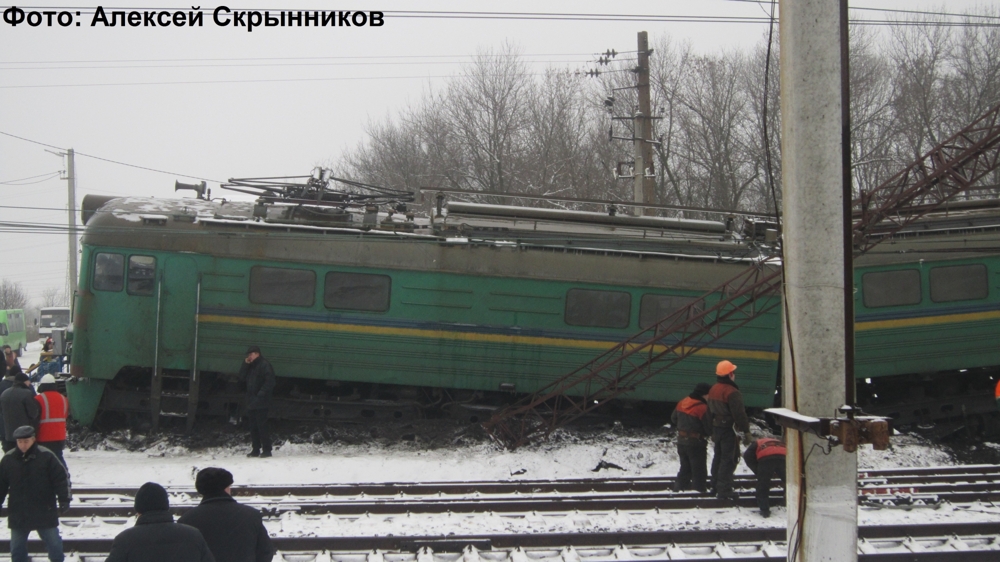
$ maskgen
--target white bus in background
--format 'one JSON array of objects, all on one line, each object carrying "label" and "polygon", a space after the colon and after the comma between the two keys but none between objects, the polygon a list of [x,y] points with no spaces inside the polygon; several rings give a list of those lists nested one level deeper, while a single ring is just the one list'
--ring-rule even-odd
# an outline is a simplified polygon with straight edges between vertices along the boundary
[{"label": "white bus in background", "polygon": [[40,317],[38,331],[40,339],[43,340],[51,335],[53,329],[70,327],[71,319],[71,309],[68,307],[46,307],[40,309]]}]

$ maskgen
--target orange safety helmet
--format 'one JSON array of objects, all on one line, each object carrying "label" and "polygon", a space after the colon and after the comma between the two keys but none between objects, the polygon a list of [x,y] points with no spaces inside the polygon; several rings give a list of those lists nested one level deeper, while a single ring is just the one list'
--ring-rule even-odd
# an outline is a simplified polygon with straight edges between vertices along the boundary
[{"label": "orange safety helmet", "polygon": [[736,370],[737,366],[731,362],[727,360],[723,360],[718,363],[716,369],[716,375],[721,376],[726,376],[732,374]]}]

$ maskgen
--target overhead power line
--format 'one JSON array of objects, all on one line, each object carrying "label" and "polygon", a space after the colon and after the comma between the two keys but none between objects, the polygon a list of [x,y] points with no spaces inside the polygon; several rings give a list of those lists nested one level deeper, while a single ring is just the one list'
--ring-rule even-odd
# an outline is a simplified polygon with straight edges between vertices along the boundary
[{"label": "overhead power line", "polygon": [[[76,155],[90,158],[106,162],[133,168],[176,176],[220,183],[224,183],[222,181],[203,177],[157,169],[128,163],[110,159],[77,151],[74,151]],[[0,135],[3,135],[23,141],[55,149],[60,151],[64,151],[67,149],[53,145],[25,138],[2,131],[0,131]]]},{"label": "overhead power line", "polygon": [[[58,176],[61,172],[59,171],[49,172],[49,173],[12,180],[4,181],[0,182],[0,185],[11,185],[15,186],[20,185],[30,185],[43,182]],[[38,178],[42,178],[42,179],[25,183],[19,183],[22,182],[26,182],[26,180],[32,180]]]}]

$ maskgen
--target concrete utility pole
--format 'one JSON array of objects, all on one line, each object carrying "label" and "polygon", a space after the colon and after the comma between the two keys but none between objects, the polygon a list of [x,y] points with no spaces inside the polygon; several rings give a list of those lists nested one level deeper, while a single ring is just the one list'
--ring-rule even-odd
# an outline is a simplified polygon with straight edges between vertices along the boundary
[{"label": "concrete utility pole", "polygon": [[[654,202],[655,185],[654,180],[654,165],[652,145],[652,120],[650,96],[648,33],[643,31],[638,33],[637,80],[637,86],[639,109],[634,118],[634,150],[635,154],[634,189],[634,201],[638,203],[645,203],[650,204]],[[643,207],[642,214],[650,216],[654,213],[653,209]]]},{"label": "concrete utility pole", "polygon": [[[845,139],[849,139],[848,100],[843,83],[846,73],[846,0],[780,0],[780,46],[782,133],[783,221],[786,324],[783,333],[783,383],[785,407],[806,416],[831,417],[849,400],[844,381],[853,362],[845,335],[845,310],[854,303],[845,299],[852,286],[848,252],[837,242],[845,238],[845,214],[844,185],[849,179],[849,167],[845,167]],[[828,442],[811,434],[788,430],[787,487],[789,562],[857,561],[857,458],[836,446],[827,455]]]},{"label": "concrete utility pole", "polygon": [[76,188],[75,159],[74,149],[67,149],[66,155],[67,161],[68,203],[68,248],[69,256],[66,298],[71,306],[78,281],[77,262],[77,242],[76,221],[76,200],[75,196]]}]

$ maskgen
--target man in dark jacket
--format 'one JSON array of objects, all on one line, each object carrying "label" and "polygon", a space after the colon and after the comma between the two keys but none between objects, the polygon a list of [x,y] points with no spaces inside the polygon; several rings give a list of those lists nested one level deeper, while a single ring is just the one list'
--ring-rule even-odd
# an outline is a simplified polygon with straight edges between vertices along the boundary
[{"label": "man in dark jacket", "polygon": [[705,492],[706,476],[707,440],[712,431],[711,417],[707,410],[705,398],[712,386],[706,383],[699,383],[691,394],[678,403],[672,415],[671,420],[678,433],[677,448],[681,466],[674,487],[674,491],[690,489],[693,480],[693,488],[701,493]]},{"label": "man in dark jacket", "polygon": [[748,466],[757,477],[756,490],[756,495],[761,515],[766,518],[770,516],[770,493],[772,478],[776,476],[783,486],[786,480],[786,447],[783,441],[773,438],[763,438],[755,441],[745,450],[743,457]]},{"label": "man in dark jacket", "polygon": [[[5,374],[0,382],[0,395],[9,388],[14,385],[16,374],[23,372],[17,360],[16,354],[9,345],[3,346],[4,358],[3,366]],[[4,430],[2,414],[2,407],[0,407],[0,445],[5,453],[16,446],[13,441],[6,438],[6,431]]]},{"label": "man in dark jacket", "polygon": [[733,489],[733,476],[739,457],[739,449],[734,428],[744,435],[744,441],[748,446],[751,440],[749,430],[749,420],[746,414],[742,395],[734,381],[736,365],[725,360],[718,363],[716,371],[717,378],[706,398],[708,409],[712,416],[713,428],[714,454],[711,471],[716,496],[721,499],[732,500],[738,498]]},{"label": "man in dark jacket", "polygon": [[246,408],[251,430],[252,450],[247,456],[252,457],[270,457],[272,446],[267,424],[268,409],[270,408],[275,381],[275,376],[272,366],[266,359],[262,357],[258,346],[253,345],[248,348],[245,360],[239,371],[239,378],[246,381]]},{"label": "man in dark jacket", "polygon": [[166,490],[158,484],[148,481],[140,487],[135,497],[134,506],[138,516],[134,527],[124,530],[115,537],[105,562],[216,562],[200,532],[195,528],[175,523],[169,509],[169,501]]},{"label": "man in dark jacket", "polygon": [[64,558],[58,524],[59,513],[68,509],[70,500],[68,483],[65,469],[53,453],[35,442],[35,429],[30,426],[21,426],[13,432],[17,447],[8,452],[0,461],[0,505],[9,495],[8,510],[8,526],[11,534],[10,549],[12,562],[28,562],[27,540],[31,531],[35,530],[46,546],[50,562],[62,562]]},{"label": "man in dark jacket", "polygon": [[0,395],[0,414],[3,420],[4,433],[3,440],[7,442],[5,446],[13,447],[14,438],[13,434],[16,429],[22,426],[32,426],[37,430],[40,418],[40,408],[35,399],[35,393],[29,382],[28,376],[22,372],[18,372],[14,377],[13,385]]},{"label": "man in dark jacket", "polygon": [[179,518],[178,523],[191,526],[199,530],[205,539],[217,562],[271,562],[274,553],[268,533],[262,522],[262,515],[258,510],[238,503],[230,494],[234,476],[228,471],[221,468],[209,467],[198,472],[196,479],[196,489],[204,497],[199,506],[187,512]]}]

